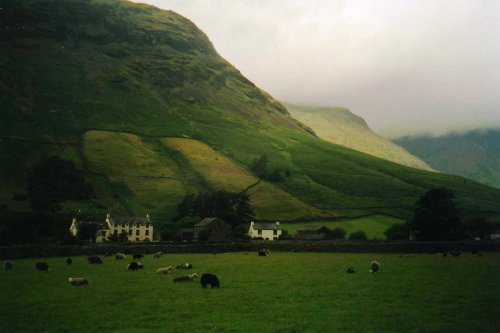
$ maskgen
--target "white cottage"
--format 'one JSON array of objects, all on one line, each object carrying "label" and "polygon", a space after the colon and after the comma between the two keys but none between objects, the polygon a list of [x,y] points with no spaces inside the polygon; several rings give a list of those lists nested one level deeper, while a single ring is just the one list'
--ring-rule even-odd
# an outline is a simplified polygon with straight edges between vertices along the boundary
[{"label": "white cottage", "polygon": [[109,214],[107,214],[106,220],[102,222],[78,221],[75,217],[70,227],[70,231],[72,235],[77,236],[79,231],[84,224],[95,224],[97,229],[95,242],[102,242],[107,240],[114,235],[120,237],[121,234],[126,235],[127,240],[133,242],[150,241],[154,241],[158,240],[154,233],[153,226],[150,221],[149,216],[143,217],[113,217]]},{"label": "white cottage", "polygon": [[252,238],[261,238],[265,240],[277,240],[280,236],[282,232],[279,222],[269,223],[256,223],[252,221],[248,231],[248,235]]}]

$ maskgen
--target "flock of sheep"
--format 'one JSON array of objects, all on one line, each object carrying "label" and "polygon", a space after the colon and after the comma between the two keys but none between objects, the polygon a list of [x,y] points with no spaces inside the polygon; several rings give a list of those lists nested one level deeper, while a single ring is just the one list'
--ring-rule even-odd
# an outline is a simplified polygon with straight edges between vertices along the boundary
[{"label": "flock of sheep", "polygon": [[[216,275],[206,273],[201,276],[200,283],[202,287],[206,289],[209,284],[213,288],[219,288],[220,283]],[[145,256],[141,254],[133,254],[133,261],[126,266],[126,269],[130,271],[136,271],[145,268],[143,264],[137,260]],[[82,277],[71,277],[68,279],[70,286],[80,286],[89,285],[90,281],[86,278]],[[197,273],[193,273],[193,274],[174,277],[173,282],[192,282],[199,277]],[[39,271],[46,271],[50,270],[49,265],[45,262],[37,262],[35,265],[35,269]],[[103,264],[102,259],[98,256],[88,256],[87,260],[89,264]],[[158,268],[155,274],[170,274],[173,270],[172,266]],[[193,268],[192,264],[186,263],[176,265],[176,269],[181,270],[188,270]],[[13,269],[14,265],[11,261],[6,261],[2,264],[4,269]],[[125,260],[127,256],[123,253],[115,253],[114,255],[116,260]],[[163,253],[157,252],[153,254],[153,258],[161,258]],[[72,265],[72,258],[66,258],[66,265]],[[104,257],[113,255],[109,253]]]},{"label": "flock of sheep", "polygon": [[[201,276],[200,283],[203,288],[207,288],[209,284],[213,290],[213,288],[219,288],[220,284],[219,280],[217,276],[209,273],[206,273]],[[127,270],[134,271],[145,268],[143,264],[137,260],[141,259],[145,256],[141,254],[133,254],[133,261],[126,266]],[[173,282],[194,282],[198,277],[198,273],[191,273],[193,274],[177,276],[173,278]],[[87,285],[90,283],[87,278],[77,277],[71,277],[68,279],[71,286],[80,286]],[[156,270],[156,274],[169,274],[173,272],[174,268],[173,266],[168,266],[164,267],[161,267]],[[374,259],[370,264],[369,273],[377,273],[380,269],[380,263]],[[97,256],[88,256],[87,260],[89,264],[102,264],[103,262],[101,258]],[[34,267],[39,271],[48,271],[49,267],[47,263],[43,262],[37,262]],[[176,265],[175,269],[180,270],[189,270],[193,268],[192,264],[186,263]],[[125,260],[127,256],[123,253],[115,253],[114,256],[116,260]],[[267,249],[262,249],[258,251],[258,256],[267,256],[271,252]],[[3,266],[4,269],[12,269],[14,264],[10,261],[4,261]],[[351,274],[356,272],[355,267],[351,266],[347,268],[347,273]],[[162,252],[157,252],[152,255],[153,258],[161,258],[163,254]],[[448,254],[455,256],[460,256],[461,252],[457,251],[453,251]],[[72,263],[72,259],[67,257],[66,262],[70,266]],[[473,250],[472,255],[482,256],[482,254]],[[438,255],[446,257],[448,253],[438,253]],[[110,256],[113,254],[109,253],[103,256]],[[410,254],[404,256],[414,256]]]}]

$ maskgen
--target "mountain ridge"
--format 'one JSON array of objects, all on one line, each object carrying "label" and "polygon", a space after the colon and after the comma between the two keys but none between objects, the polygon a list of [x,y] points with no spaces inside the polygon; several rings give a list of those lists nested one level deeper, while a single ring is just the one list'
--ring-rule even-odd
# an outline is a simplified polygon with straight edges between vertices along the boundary
[{"label": "mountain ridge", "polygon": [[[261,183],[249,191],[258,219],[298,220],[319,217],[355,216],[372,213],[387,213],[405,218],[411,217],[415,200],[430,187],[443,186],[453,189],[457,196],[458,204],[467,215],[499,216],[500,204],[493,198],[500,197],[499,191],[466,179],[409,168],[318,139],[312,130],[290,116],[284,106],[241,75],[237,69],[218,55],[208,39],[192,22],[172,12],[117,0],[93,0],[74,2],[51,0],[27,0],[12,2],[3,0],[1,4],[0,20],[9,20],[9,28],[0,27],[0,137],[6,138],[0,142],[0,203],[12,210],[30,210],[28,201],[16,200],[26,193],[27,177],[40,158],[54,155],[73,161],[78,168],[83,169],[96,194],[94,199],[83,202],[63,202],[62,209],[69,212],[80,210],[97,214],[113,213],[141,214],[150,213],[158,223],[168,223],[174,218],[177,205],[185,195],[217,190],[241,191],[259,177],[251,169],[256,159],[266,155],[268,160]],[[135,175],[159,176],[153,178]]]},{"label": "mountain ridge", "polygon": [[430,171],[435,171],[429,165],[419,158],[412,155],[400,146],[372,131],[364,119],[350,112],[347,108],[339,107],[325,107],[284,103],[291,115],[314,130],[319,137],[333,143],[337,144],[407,166]]}]

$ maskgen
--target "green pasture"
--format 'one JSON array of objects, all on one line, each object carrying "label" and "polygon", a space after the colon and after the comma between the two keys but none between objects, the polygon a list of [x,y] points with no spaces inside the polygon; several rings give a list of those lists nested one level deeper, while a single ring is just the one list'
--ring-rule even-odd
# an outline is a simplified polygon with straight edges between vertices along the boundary
[{"label": "green pasture", "polygon": [[353,232],[361,230],[364,231],[369,239],[377,238],[378,239],[385,239],[384,233],[391,225],[404,222],[401,219],[385,215],[372,215],[353,219],[340,221],[317,221],[293,223],[280,223],[281,227],[286,230],[292,235],[296,234],[298,230],[305,227],[320,226],[325,226],[332,230],[336,228],[343,228],[346,232],[346,238]]},{"label": "green pasture", "polygon": [[[465,254],[459,257],[441,257],[429,254],[417,254],[412,257],[389,254],[292,253],[273,252],[268,257],[260,257],[253,253],[202,254],[171,254],[155,260],[150,255],[143,259],[145,270],[130,272],[124,269],[128,261],[118,261],[110,257],[104,258],[104,265],[89,265],[84,257],[75,257],[72,266],[67,266],[63,258],[51,258],[14,260],[14,270],[0,270],[0,319],[2,332],[468,332],[498,332],[500,325],[500,253],[486,253],[481,257]],[[171,275],[155,275],[156,268],[190,261],[198,274],[209,272],[217,275],[222,283],[220,289],[202,289],[199,283],[173,283],[173,277],[191,272],[175,270]],[[67,281],[69,277],[87,277],[91,282],[90,286],[71,287]],[[381,270],[375,274],[368,274],[369,262],[376,258],[381,264]],[[50,272],[39,272],[34,269],[36,261],[46,261],[51,267]],[[346,274],[346,268],[353,265],[358,271],[354,274]]]}]

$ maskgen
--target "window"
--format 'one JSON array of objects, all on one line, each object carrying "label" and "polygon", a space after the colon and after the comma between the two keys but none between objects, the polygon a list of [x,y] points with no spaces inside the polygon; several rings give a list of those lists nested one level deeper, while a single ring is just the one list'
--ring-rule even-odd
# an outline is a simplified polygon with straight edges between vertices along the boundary
[{"label": "window", "polygon": [[139,237],[136,237],[136,241],[139,241]]},{"label": "window", "polygon": [[150,230],[146,229],[145,234],[147,237],[149,235],[149,231]]},{"label": "window", "polygon": [[137,237],[140,233],[140,231],[138,228],[136,231],[136,235]]},{"label": "window", "polygon": [[262,235],[262,230],[258,230],[258,235]]},{"label": "window", "polygon": [[149,223],[146,223],[146,228],[149,228]]},{"label": "window", "polygon": [[121,223],[121,227],[124,228],[125,227],[125,223]]},{"label": "window", "polygon": [[129,233],[130,237],[132,234],[132,230],[130,228]]},{"label": "window", "polygon": [[102,231],[101,233],[103,238],[106,237],[106,231]]},{"label": "window", "polygon": [[277,230],[273,230],[273,235],[277,235]]},{"label": "window", "polygon": [[116,228],[114,231],[115,236],[116,235],[118,234],[118,230]]}]

